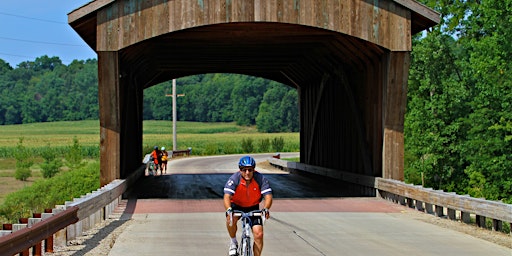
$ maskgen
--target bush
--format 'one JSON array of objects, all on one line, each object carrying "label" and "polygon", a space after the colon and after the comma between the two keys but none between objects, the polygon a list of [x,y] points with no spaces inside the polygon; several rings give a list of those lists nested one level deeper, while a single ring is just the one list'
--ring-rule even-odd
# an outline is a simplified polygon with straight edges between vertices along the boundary
[{"label": "bush", "polygon": [[42,170],[42,174],[44,178],[50,178],[54,176],[58,173],[60,168],[63,164],[60,158],[57,158],[57,153],[55,149],[50,147],[50,145],[45,150],[41,152],[41,155],[44,160],[44,162],[40,164]]},{"label": "bush", "polygon": [[282,137],[277,137],[272,140],[272,147],[275,152],[279,152],[283,150],[284,148],[284,138]]},{"label": "bush", "polygon": [[252,153],[254,151],[253,140],[252,138],[243,138],[242,141],[242,151],[245,153]]},{"label": "bush", "polygon": [[23,181],[27,181],[29,177],[33,176],[32,175],[32,173],[30,169],[28,168],[16,168],[15,173],[14,175],[15,179]]},{"label": "bush", "polygon": [[20,138],[15,150],[14,156],[16,160],[16,165],[15,178],[22,181],[26,181],[28,178],[32,176],[32,174],[30,168],[33,164],[33,161],[30,153],[29,150],[24,147],[23,142],[23,138]]},{"label": "bush", "polygon": [[259,145],[259,151],[262,152],[269,152],[270,146],[270,139],[268,138],[263,138],[265,139],[261,139]]},{"label": "bush", "polygon": [[82,147],[79,143],[77,138],[75,137],[73,140],[73,145],[69,147],[67,152],[65,155],[65,159],[68,167],[72,169],[76,169],[82,166],[83,166],[83,158]]}]

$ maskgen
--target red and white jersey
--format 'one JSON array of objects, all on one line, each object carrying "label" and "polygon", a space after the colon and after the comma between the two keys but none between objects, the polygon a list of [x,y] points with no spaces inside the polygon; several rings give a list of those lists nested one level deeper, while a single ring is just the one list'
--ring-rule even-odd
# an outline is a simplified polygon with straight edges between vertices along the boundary
[{"label": "red and white jersey", "polygon": [[225,185],[224,189],[224,193],[227,194],[232,195],[231,202],[239,206],[244,207],[249,207],[254,206],[259,204],[264,196],[273,193],[269,182],[260,172],[254,171],[253,178],[249,184],[247,184],[247,180],[243,179],[241,173],[237,171],[228,180]]}]

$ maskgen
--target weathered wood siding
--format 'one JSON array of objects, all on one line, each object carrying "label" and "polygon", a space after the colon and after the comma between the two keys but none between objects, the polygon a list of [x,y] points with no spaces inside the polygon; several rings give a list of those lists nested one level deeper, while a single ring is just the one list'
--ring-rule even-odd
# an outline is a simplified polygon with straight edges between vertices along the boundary
[{"label": "weathered wood siding", "polygon": [[176,0],[172,1],[160,0],[146,1],[118,0],[105,7],[98,12],[97,40],[97,51],[115,51],[157,36],[180,30],[189,29],[201,26],[223,23],[246,22],[272,22],[287,23],[321,28],[342,33],[368,41],[393,51],[411,51],[411,15],[409,10],[391,0],[370,1],[362,0],[200,0]]}]

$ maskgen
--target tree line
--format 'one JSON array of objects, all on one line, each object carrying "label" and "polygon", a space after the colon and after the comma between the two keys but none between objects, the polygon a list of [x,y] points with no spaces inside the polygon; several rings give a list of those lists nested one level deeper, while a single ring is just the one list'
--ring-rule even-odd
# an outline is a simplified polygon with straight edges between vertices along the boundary
[{"label": "tree line", "polygon": [[[68,121],[99,119],[97,61],[93,59],[83,61],[77,60],[65,66],[58,57],[41,56],[34,61],[21,62],[15,69],[0,58],[0,125],[11,124],[22,124],[38,122]],[[293,88],[273,81],[255,77],[233,74],[201,74],[177,79],[178,94],[186,95],[177,99],[178,120],[183,121],[212,122],[235,122],[239,125],[250,126],[255,124],[260,132],[297,132],[299,128],[297,91]],[[168,95],[172,93],[171,80],[144,90],[143,120],[172,120],[172,99]]]},{"label": "tree line", "polygon": [[[404,127],[405,149],[405,181],[432,188],[512,203],[512,15],[512,0],[450,1],[420,0],[424,4],[441,13],[441,24],[414,36],[408,87],[408,102]],[[0,59],[0,124],[90,119],[98,118],[96,60],[76,61],[67,66],[62,64],[59,59],[44,56],[33,62],[22,62],[15,70]],[[178,93],[185,96],[178,98],[178,120],[209,122],[216,121],[234,121],[242,125],[256,125],[262,132],[298,131],[297,91],[292,88],[259,78],[229,74],[206,74],[177,79]],[[171,99],[164,96],[171,93],[170,81],[144,90],[144,119],[170,120],[171,116]]]},{"label": "tree line", "polygon": [[512,0],[448,1],[425,0],[421,1],[441,13],[441,24],[414,39],[408,90],[408,104],[405,121],[405,136],[406,178],[410,181],[430,187],[495,200],[503,200],[512,204],[512,17]]}]

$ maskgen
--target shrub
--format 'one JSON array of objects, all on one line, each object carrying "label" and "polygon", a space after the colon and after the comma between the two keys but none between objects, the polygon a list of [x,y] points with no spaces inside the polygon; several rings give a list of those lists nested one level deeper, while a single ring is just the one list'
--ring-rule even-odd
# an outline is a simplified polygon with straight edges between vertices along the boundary
[{"label": "shrub", "polygon": [[16,165],[15,178],[22,181],[26,181],[28,178],[32,176],[32,174],[30,168],[33,164],[33,159],[32,161],[31,155],[28,149],[27,150],[23,144],[23,138],[20,138],[15,150],[14,156],[16,160]]},{"label": "shrub", "polygon": [[264,138],[260,140],[259,147],[259,151],[262,152],[269,152],[270,146],[270,139],[268,138]]},{"label": "shrub", "polygon": [[79,143],[77,138],[75,136],[73,139],[73,145],[68,148],[68,150],[65,155],[65,159],[68,167],[72,169],[76,169],[82,166],[83,166],[83,158],[82,147]]},{"label": "shrub", "polygon": [[242,151],[245,153],[252,153],[254,151],[253,140],[252,138],[243,138],[242,141]]},{"label": "shrub", "polygon": [[60,168],[63,164],[60,158],[57,158],[57,153],[55,149],[50,147],[50,145],[48,145],[48,146],[45,150],[41,152],[41,153],[42,158],[43,156],[44,162],[40,164],[42,170],[42,174],[44,178],[50,178],[54,176],[58,173]]},{"label": "shrub", "polygon": [[279,152],[283,150],[284,148],[284,138],[282,137],[275,137],[272,141],[272,147],[275,152]]}]

